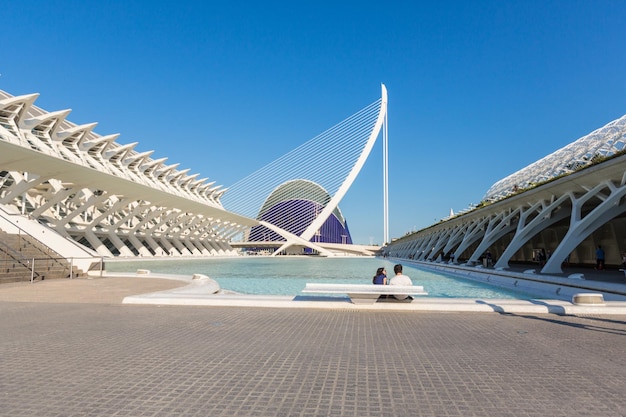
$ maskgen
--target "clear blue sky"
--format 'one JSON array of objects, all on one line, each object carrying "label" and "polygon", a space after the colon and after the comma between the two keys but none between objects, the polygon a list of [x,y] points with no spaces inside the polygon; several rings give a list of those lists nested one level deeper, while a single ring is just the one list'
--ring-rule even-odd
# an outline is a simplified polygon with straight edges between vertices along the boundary
[{"label": "clear blue sky", "polygon": [[[45,1],[5,2],[0,17],[2,45],[0,88],[14,95],[39,92],[38,106],[50,111],[73,108],[68,120],[78,124],[98,121],[97,134],[121,133],[118,143],[138,142],[137,151],[155,150],[154,158],[165,157],[226,187],[378,99],[382,82],[389,91],[390,184],[390,231],[392,238],[429,225],[480,200],[491,184],[626,113],[626,4],[622,1],[388,1],[384,2],[288,1]],[[382,159],[380,144],[340,205],[356,243],[382,242]]]}]

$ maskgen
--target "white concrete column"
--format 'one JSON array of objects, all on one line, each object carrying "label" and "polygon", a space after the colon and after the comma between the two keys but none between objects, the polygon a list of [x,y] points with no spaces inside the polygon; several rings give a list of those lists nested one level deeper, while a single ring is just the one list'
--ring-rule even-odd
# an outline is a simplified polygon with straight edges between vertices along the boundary
[{"label": "white concrete column", "polygon": [[[562,272],[561,265],[566,256],[570,254],[580,243],[592,233],[607,222],[626,211],[626,203],[624,197],[626,194],[626,185],[615,186],[611,181],[604,181],[579,198],[573,200],[571,215],[571,221],[569,230],[544,267],[541,272],[549,274]],[[582,209],[585,203],[592,198],[603,200],[594,209],[583,217]]]},{"label": "white concrete column", "polygon": [[543,201],[539,201],[535,203],[527,209],[520,211],[520,217],[517,223],[515,235],[507,247],[500,256],[495,265],[496,268],[509,268],[509,261],[521,247],[527,243],[530,239],[548,227],[568,217],[570,212],[565,208],[573,196],[570,194],[566,194],[547,204]]}]

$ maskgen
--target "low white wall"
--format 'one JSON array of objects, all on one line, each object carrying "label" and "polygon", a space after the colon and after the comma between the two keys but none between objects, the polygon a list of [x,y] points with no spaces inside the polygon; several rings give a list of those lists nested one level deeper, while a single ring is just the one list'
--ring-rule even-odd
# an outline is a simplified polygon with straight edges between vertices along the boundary
[{"label": "low white wall", "polygon": [[408,261],[403,259],[402,263],[413,264],[421,268],[442,272],[501,288],[530,293],[543,298],[558,299],[571,301],[574,294],[594,292],[602,293],[606,301],[626,301],[626,295],[622,289],[616,288],[614,284],[594,281],[586,281],[582,279],[565,278],[556,276],[542,275],[537,275],[530,273],[523,273],[501,270],[485,269],[478,267],[414,261]]},{"label": "low white wall", "polygon": [[55,231],[39,223],[38,221],[30,219],[23,215],[9,212],[5,207],[0,206],[0,228],[10,234],[24,233],[34,238],[60,255],[65,258],[72,259],[73,265],[86,272],[90,265],[98,260],[100,256],[75,242],[62,236]]}]

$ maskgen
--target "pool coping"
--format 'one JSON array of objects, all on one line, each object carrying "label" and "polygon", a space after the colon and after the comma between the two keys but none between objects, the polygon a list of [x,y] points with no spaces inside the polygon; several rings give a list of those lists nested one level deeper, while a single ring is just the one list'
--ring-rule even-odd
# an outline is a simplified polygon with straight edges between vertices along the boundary
[{"label": "pool coping", "polygon": [[416,296],[412,302],[379,302],[371,304],[353,304],[348,297],[312,296],[279,296],[224,293],[215,293],[215,281],[205,276],[196,274],[192,276],[151,273],[120,273],[102,272],[101,277],[122,277],[148,279],[153,278],[186,281],[187,285],[173,289],[137,295],[127,296],[123,299],[122,304],[142,305],[204,306],[221,306],[267,308],[287,308],[326,309],[364,311],[389,311],[472,312],[494,312],[504,314],[547,314],[570,315],[626,315],[626,301],[606,301],[602,304],[579,305],[563,299],[532,299],[528,300],[512,299],[441,298]]}]

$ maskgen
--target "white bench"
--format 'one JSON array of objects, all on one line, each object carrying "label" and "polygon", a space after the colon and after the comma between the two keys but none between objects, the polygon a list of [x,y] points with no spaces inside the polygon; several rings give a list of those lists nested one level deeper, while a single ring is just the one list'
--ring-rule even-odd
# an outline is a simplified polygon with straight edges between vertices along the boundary
[{"label": "white bench", "polygon": [[382,295],[429,295],[424,290],[423,286],[409,286],[387,285],[361,284],[343,284],[321,283],[307,283],[302,293],[335,294],[347,294],[353,303],[357,304],[374,303]]}]

